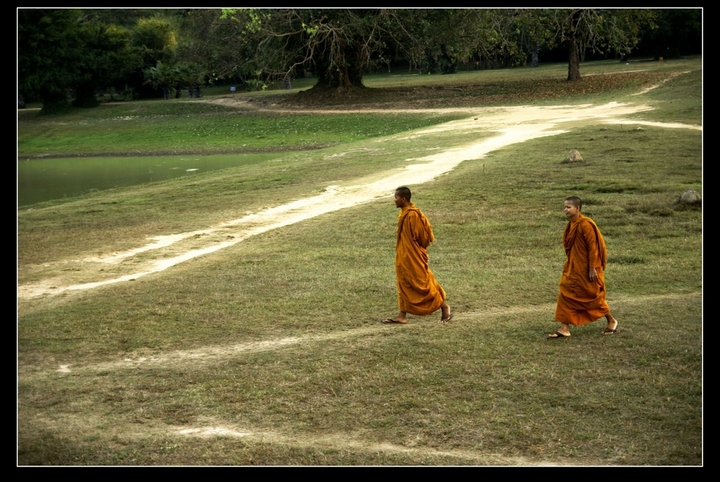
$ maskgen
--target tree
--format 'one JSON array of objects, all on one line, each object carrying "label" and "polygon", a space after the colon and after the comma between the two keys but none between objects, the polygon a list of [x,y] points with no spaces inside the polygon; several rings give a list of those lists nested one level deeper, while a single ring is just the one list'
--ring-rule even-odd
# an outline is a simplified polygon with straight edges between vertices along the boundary
[{"label": "tree", "polygon": [[88,20],[80,10],[64,9],[50,10],[33,9],[18,11],[18,82],[21,94],[42,100],[44,113],[67,108],[69,92],[74,93],[76,106],[96,106],[95,92],[98,87],[104,87],[122,79],[137,66],[138,57],[129,44],[129,34],[125,29]]},{"label": "tree", "polygon": [[698,8],[694,9],[677,9],[655,10],[657,28],[646,29],[638,46],[639,50],[656,58],[675,58],[689,54],[702,54],[702,17],[703,11]]},{"label": "tree", "polygon": [[164,100],[168,100],[170,96],[175,90],[175,85],[177,82],[178,76],[176,71],[172,66],[164,64],[159,60],[156,65],[156,66],[148,68],[143,72],[146,79],[145,84],[150,83],[154,89],[158,89],[162,92]]},{"label": "tree", "polygon": [[140,65],[141,60],[138,50],[133,48],[130,43],[130,33],[127,29],[113,25],[106,25],[101,23],[89,22],[83,25],[80,31],[82,42],[82,52],[77,61],[77,76],[73,83],[75,94],[74,107],[93,107],[99,105],[96,95],[98,89],[121,83]]},{"label": "tree", "polygon": [[21,94],[28,98],[39,98],[43,103],[43,110],[50,111],[67,107],[67,91],[73,84],[76,78],[75,65],[79,56],[81,45],[79,30],[79,12],[74,10],[58,10],[20,9],[18,13],[18,82]]},{"label": "tree", "polygon": [[541,22],[547,22],[553,32],[548,40],[550,44],[558,43],[566,46],[568,54],[568,81],[580,80],[580,72],[579,68],[581,53],[588,49],[594,52],[600,52],[613,51],[621,55],[628,55],[640,40],[640,35],[644,27],[654,25],[655,14],[653,10],[639,10],[623,9],[613,10],[591,9],[561,9],[557,10],[529,10],[528,14],[537,16]]},{"label": "tree", "polygon": [[156,66],[144,70],[145,84],[151,84],[154,89],[159,89],[163,94],[164,99],[168,100],[173,93],[176,97],[180,97],[181,88],[187,87],[191,97],[201,97],[200,90],[200,86],[204,79],[204,76],[197,65],[183,62],[179,62],[172,64],[164,64],[158,60]]},{"label": "tree", "polygon": [[[137,91],[142,95],[142,88],[146,83],[146,74],[149,69],[159,68],[163,72],[172,69],[172,65],[175,61],[175,50],[177,43],[176,28],[169,19],[157,15],[147,18],[139,18],[132,32],[132,45],[141,52],[141,63],[138,69],[132,75],[131,82]],[[167,93],[163,89],[163,94]]]},{"label": "tree", "polygon": [[233,79],[237,78],[244,82],[257,69],[254,59],[256,47],[254,40],[246,35],[245,23],[234,17],[223,17],[221,9],[213,10],[195,10],[188,12],[180,29],[176,54],[178,60],[196,66],[201,74],[209,78],[211,82],[222,79]]},{"label": "tree", "polygon": [[452,73],[456,71],[459,63],[474,62],[478,68],[481,64],[488,67],[513,66],[524,63],[525,56],[519,45],[515,23],[515,17],[512,11],[496,9],[439,9],[437,10],[409,10],[398,13],[404,31],[409,34],[408,38],[401,50],[406,52],[411,63],[422,66],[422,71],[431,72]]},{"label": "tree", "polygon": [[[215,50],[203,41],[193,42],[194,47],[207,53],[222,52],[214,58],[221,61],[219,70],[241,72],[243,76],[261,75],[280,78],[302,71],[313,71],[318,78],[317,89],[334,89],[341,92],[362,87],[362,74],[380,65],[386,65],[398,58],[404,58],[425,72],[454,73],[460,63],[499,67],[525,64],[527,57],[521,41],[518,18],[533,18],[519,15],[517,10],[497,9],[438,9],[320,10],[306,9],[260,10],[224,9],[220,19],[231,22],[214,21],[203,15],[203,31],[220,33]],[[227,48],[234,48],[235,54]]]},{"label": "tree", "polygon": [[395,10],[319,10],[311,9],[253,10],[227,9],[223,13],[223,17],[238,23],[237,29],[242,32],[242,51],[252,51],[252,57],[243,59],[245,66],[269,76],[283,78],[297,71],[311,70],[317,75],[318,81],[315,87],[319,89],[333,89],[343,92],[362,87],[362,75],[368,68],[382,62],[382,53],[393,38],[402,33]]},{"label": "tree", "polygon": [[142,18],[138,19],[136,27],[132,30],[132,43],[142,50],[145,64],[154,64],[159,61],[166,62],[172,58],[177,41],[174,29],[170,22],[159,17],[154,17],[150,18]]}]

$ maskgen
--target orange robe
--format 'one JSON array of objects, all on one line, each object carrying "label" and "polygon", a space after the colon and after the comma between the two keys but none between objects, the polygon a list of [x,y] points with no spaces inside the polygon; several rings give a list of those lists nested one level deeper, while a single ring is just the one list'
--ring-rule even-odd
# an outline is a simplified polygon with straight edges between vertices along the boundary
[{"label": "orange robe", "polygon": [[398,222],[395,266],[396,270],[399,310],[405,312],[416,315],[425,315],[433,313],[442,307],[446,298],[446,293],[436,280],[428,265],[428,258],[427,248],[434,239],[433,231],[429,221],[421,211],[413,203],[403,208],[399,214]]},{"label": "orange robe", "polygon": [[[610,311],[606,299],[604,272],[606,266],[607,254],[606,246],[602,235],[595,223],[590,219],[581,215],[577,220],[569,222],[564,233],[563,242],[567,257],[564,265],[560,283],[560,293],[558,298],[555,317],[556,321],[572,325],[583,325],[594,321],[606,315]],[[590,265],[595,268],[599,278],[595,281],[591,281],[588,274]]]}]

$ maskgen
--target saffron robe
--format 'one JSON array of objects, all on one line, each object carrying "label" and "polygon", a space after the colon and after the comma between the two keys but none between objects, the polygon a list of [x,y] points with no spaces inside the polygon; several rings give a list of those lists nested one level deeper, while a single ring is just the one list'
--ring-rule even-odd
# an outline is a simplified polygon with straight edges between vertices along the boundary
[{"label": "saffron robe", "polygon": [[[560,283],[560,293],[558,298],[555,316],[556,321],[572,325],[583,325],[594,321],[606,315],[610,311],[606,299],[604,272],[607,261],[607,252],[604,239],[599,229],[591,219],[581,215],[578,219],[568,223],[564,232],[563,242],[567,258],[564,265]],[[589,267],[593,267],[597,270],[598,279],[594,281],[589,280]]]},{"label": "saffron robe", "polygon": [[429,256],[426,248],[434,241],[434,233],[427,217],[412,202],[410,205],[402,208],[398,216],[396,255],[395,263],[398,295],[398,305],[400,310],[414,315],[428,315],[440,309],[446,300],[446,293],[436,280],[428,265]]}]

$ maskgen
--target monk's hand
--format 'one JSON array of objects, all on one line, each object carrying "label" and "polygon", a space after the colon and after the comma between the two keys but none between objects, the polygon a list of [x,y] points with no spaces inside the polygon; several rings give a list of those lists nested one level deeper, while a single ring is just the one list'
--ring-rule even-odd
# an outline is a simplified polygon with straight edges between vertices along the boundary
[{"label": "monk's hand", "polygon": [[591,281],[595,281],[598,279],[598,275],[596,269],[590,266],[588,274],[589,278]]}]

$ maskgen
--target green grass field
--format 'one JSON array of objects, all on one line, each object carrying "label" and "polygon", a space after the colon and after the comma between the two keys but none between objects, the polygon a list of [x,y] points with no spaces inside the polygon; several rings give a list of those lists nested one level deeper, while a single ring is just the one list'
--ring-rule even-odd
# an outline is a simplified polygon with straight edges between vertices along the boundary
[{"label": "green grass field", "polygon": [[[49,117],[31,111],[18,113],[18,157],[95,154],[120,155],[134,147],[147,154],[169,151],[168,143],[190,153],[276,149],[281,138],[291,153],[261,164],[39,204],[18,211],[18,285],[64,286],[128,273],[152,253],[141,253],[117,266],[85,263],[83,259],[142,247],[151,237],[194,232],[177,250],[200,247],[208,227],[323,192],[330,185],[345,185],[402,167],[412,160],[497,135],[494,131],[423,130],[474,115],[438,109],[603,104],[612,101],[653,107],[626,118],[646,124],[563,123],[565,133],[527,140],[466,161],[430,182],[412,187],[413,199],[431,220],[437,240],[430,248],[430,265],[447,294],[456,319],[442,326],[439,316],[411,317],[408,326],[381,325],[379,319],[397,314],[394,267],[396,216],[392,195],[261,233],[218,251],[136,279],[89,289],[18,298],[17,461],[19,465],[703,465],[702,210],[675,204],[686,188],[702,192],[702,130],[702,80],[701,58],[669,62],[589,63],[580,70],[587,76],[574,86],[563,82],[565,66],[460,73],[456,76],[374,76],[367,78],[370,93],[345,105],[368,113],[345,114],[338,99],[327,102],[337,113],[297,114],[297,91],[241,94],[266,107],[251,112],[200,102],[133,102]],[[597,221],[609,246],[608,301],[620,324],[617,336],[601,336],[604,320],[574,329],[570,339],[549,340],[562,262],[563,200],[571,194],[584,198],[583,213]],[[103,128],[131,114],[125,132],[110,149],[102,138]],[[581,152],[586,162],[571,165],[560,163],[572,147]],[[288,127],[287,135],[270,134],[249,147],[251,136]],[[208,132],[205,136],[181,135],[189,129]],[[207,92],[204,101],[225,97]],[[674,129],[655,123],[683,123]],[[323,108],[308,99],[307,109]]]}]

